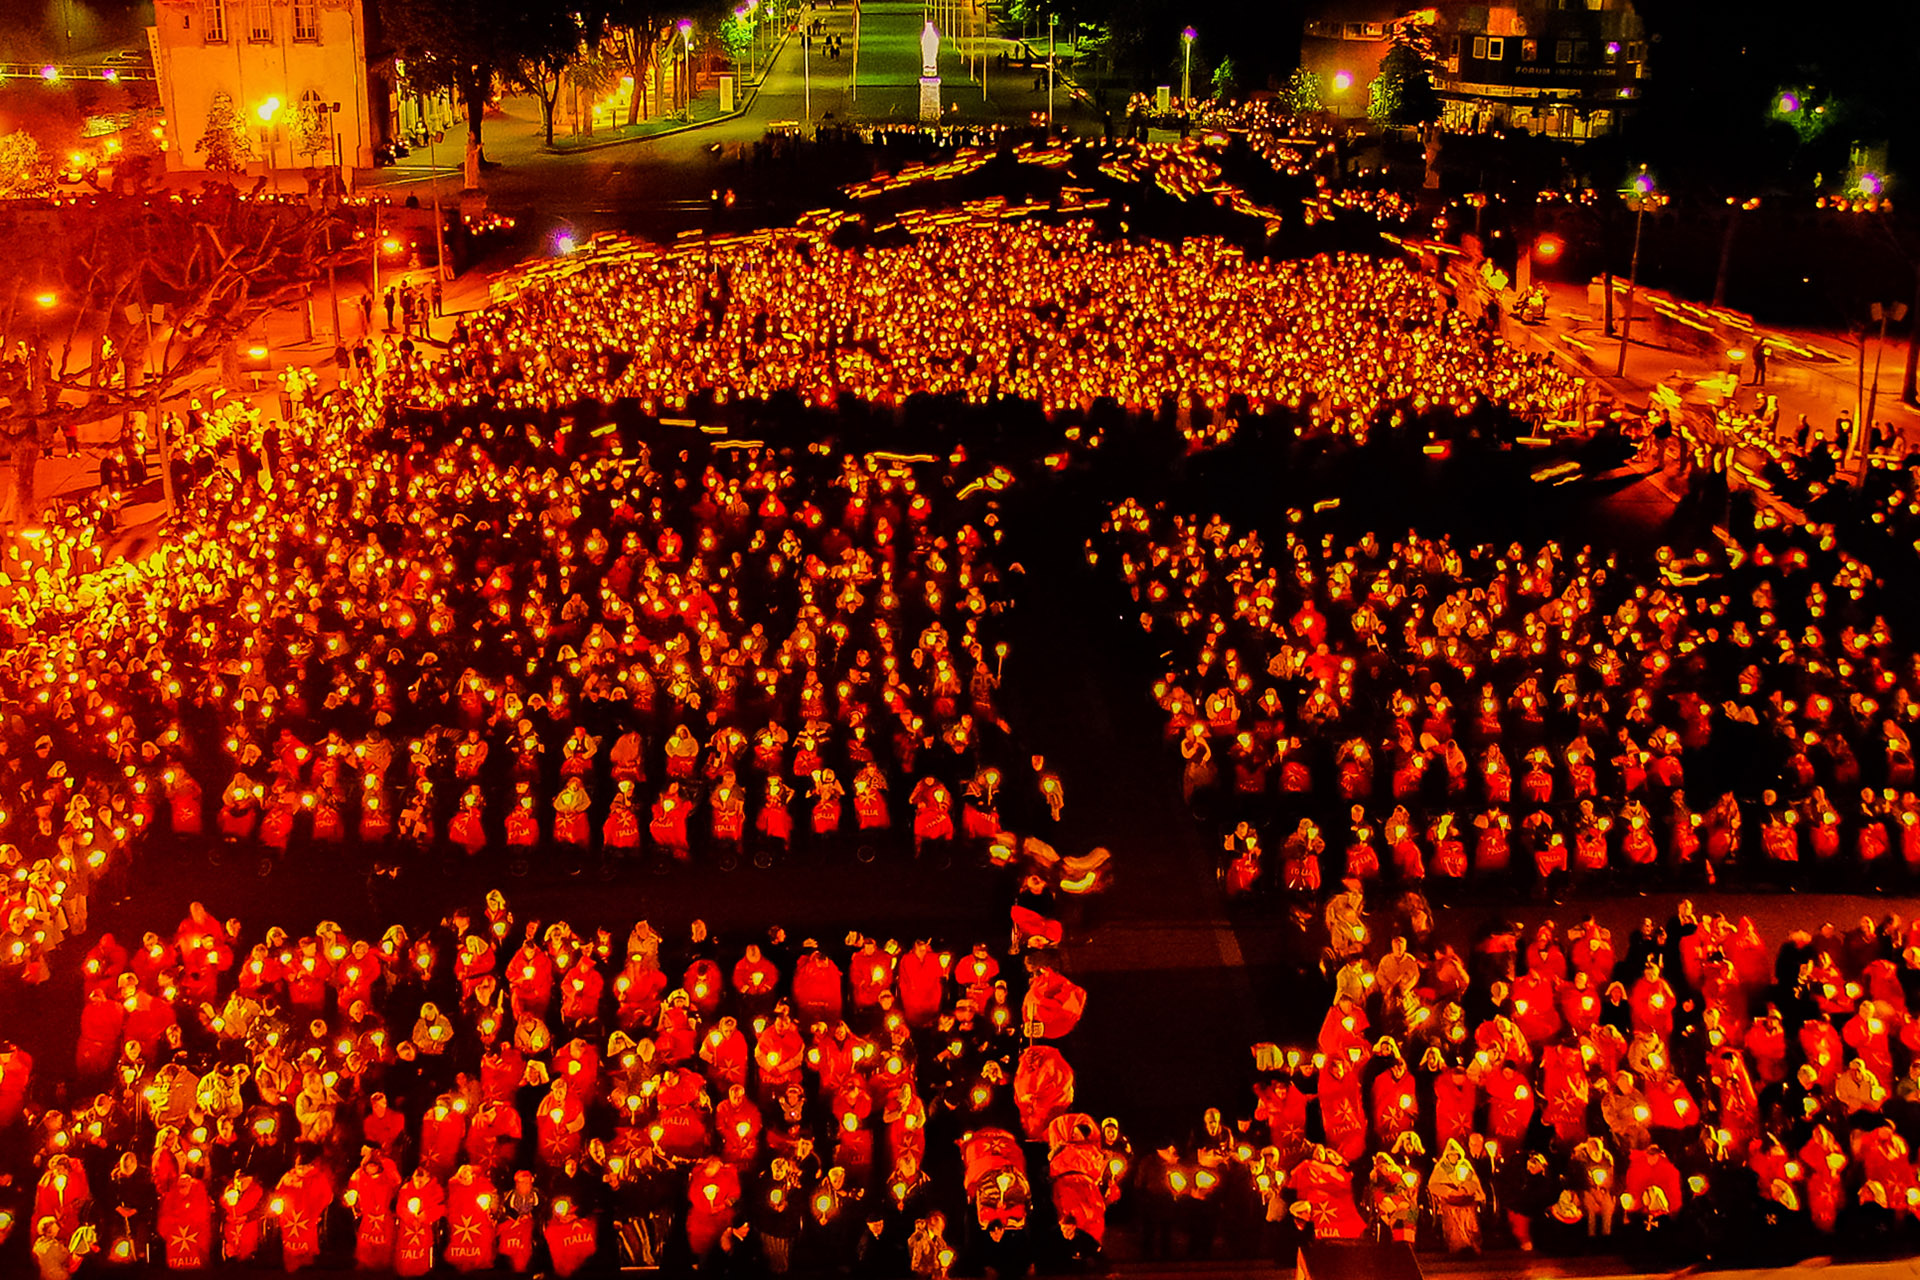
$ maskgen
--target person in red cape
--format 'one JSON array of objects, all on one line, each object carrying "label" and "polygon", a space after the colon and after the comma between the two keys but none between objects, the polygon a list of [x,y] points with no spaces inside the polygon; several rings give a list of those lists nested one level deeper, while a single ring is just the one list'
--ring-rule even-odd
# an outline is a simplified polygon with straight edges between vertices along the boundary
[{"label": "person in red cape", "polygon": [[263,1188],[250,1176],[244,1172],[238,1173],[221,1198],[223,1256],[230,1262],[251,1260],[261,1245],[263,1220],[266,1209],[266,1198]]},{"label": "person in red cape", "polygon": [[498,1253],[508,1260],[515,1274],[524,1274],[529,1270],[535,1243],[537,1226],[535,1213],[542,1200],[534,1185],[532,1171],[522,1169],[514,1173],[512,1186],[505,1194],[502,1204],[507,1218],[499,1224],[496,1235]]},{"label": "person in red cape", "polygon": [[466,1135],[467,1121],[464,1099],[457,1100],[450,1094],[441,1094],[422,1116],[419,1149],[419,1164],[437,1178],[446,1178],[457,1168]]},{"label": "person in red cape", "polygon": [[446,1196],[441,1186],[424,1167],[418,1167],[400,1189],[396,1201],[397,1206],[393,1269],[397,1276],[412,1277],[426,1274],[434,1262],[433,1251],[435,1226],[445,1214]]},{"label": "person in red cape", "polygon": [[810,1023],[817,1021],[836,1022],[843,1016],[843,974],[837,963],[817,949],[817,944],[808,939],[795,965],[792,986],[793,1002],[801,1017]]},{"label": "person in red cape", "polygon": [[369,1146],[362,1162],[349,1179],[345,1197],[346,1206],[357,1215],[355,1262],[361,1269],[382,1270],[392,1265],[395,1228],[394,1205],[401,1183],[394,1161]]},{"label": "person in red cape", "polygon": [[790,805],[795,795],[793,788],[777,775],[771,775],[767,778],[761,807],[755,820],[756,830],[763,836],[784,848],[790,843],[793,827]]},{"label": "person in red cape", "polygon": [[203,788],[183,767],[176,763],[168,766],[162,773],[162,779],[169,805],[169,816],[171,831],[176,836],[200,836],[204,827]]},{"label": "person in red cape", "polygon": [[571,1200],[561,1195],[554,1200],[552,1213],[542,1231],[556,1275],[564,1278],[574,1275],[589,1262],[598,1248],[594,1221],[578,1214]]},{"label": "person in red cape", "polygon": [[853,779],[854,801],[857,828],[862,831],[883,830],[890,826],[890,816],[887,803],[885,776],[870,759]]},{"label": "person in red cape", "polygon": [[807,1050],[800,1031],[785,1008],[780,1006],[773,1019],[757,1037],[754,1053],[761,1089],[762,1105],[771,1105],[776,1097],[790,1085],[799,1082],[803,1064],[807,1061]]},{"label": "person in red cape", "polygon": [[716,1087],[722,1090],[733,1084],[745,1085],[751,1053],[744,1034],[740,1031],[737,1019],[729,1015],[721,1018],[703,1038],[699,1055]]},{"label": "person in red cape", "polygon": [[1079,1022],[1086,1006],[1087,992],[1050,967],[1035,964],[1023,1004],[1022,1021],[1031,1033],[1042,1039],[1055,1040],[1069,1034]]},{"label": "person in red cape", "polygon": [[748,1096],[744,1084],[736,1083],[728,1087],[727,1096],[715,1107],[714,1124],[721,1142],[721,1157],[728,1163],[743,1171],[753,1164],[759,1152],[762,1119],[760,1109]]},{"label": "person in red cape", "polygon": [[532,849],[539,842],[539,827],[530,783],[522,781],[516,784],[516,794],[515,807],[510,811],[506,821],[507,843],[510,848],[522,850]]},{"label": "person in red cape", "polygon": [[512,1011],[516,1019],[528,1017],[544,1018],[551,1001],[553,981],[553,966],[549,954],[536,942],[537,922],[528,922],[526,939],[507,965],[506,974],[511,995]]},{"label": "person in red cape", "polygon": [[813,799],[812,822],[815,834],[823,836],[838,832],[841,819],[841,806],[844,790],[831,768],[823,768],[813,777],[813,788],[811,794]]},{"label": "person in red cape", "polygon": [[717,1243],[721,1234],[730,1226],[741,1194],[739,1171],[717,1157],[707,1157],[693,1168],[688,1187],[688,1209],[686,1223],[689,1246],[696,1258],[705,1259]]},{"label": "person in red cape", "polygon": [[738,847],[744,838],[746,806],[745,796],[734,771],[726,769],[709,797],[711,835],[714,840],[723,845]]},{"label": "person in red cape", "polygon": [[553,1080],[547,1095],[539,1103],[536,1113],[538,1152],[541,1161],[550,1168],[557,1168],[570,1158],[578,1158],[584,1145],[585,1114],[581,1100],[563,1075]]},{"label": "person in red cape", "polygon": [[993,985],[1000,972],[1000,966],[985,943],[976,943],[968,956],[961,958],[954,967],[954,977],[976,1009],[985,1007],[991,995]]},{"label": "person in red cape", "polygon": [[1074,1096],[1073,1072],[1065,1058],[1052,1046],[1036,1045],[1025,1050],[1020,1057],[1013,1084],[1015,1102],[1028,1140],[1040,1141],[1052,1119],[1070,1109]]},{"label": "person in red cape", "polygon": [[487,841],[483,820],[484,794],[476,784],[468,788],[461,799],[459,810],[449,826],[448,832],[450,840],[471,855],[476,855],[485,848]]},{"label": "person in red cape", "polygon": [[297,1165],[281,1178],[270,1201],[270,1207],[278,1223],[285,1269],[292,1272],[311,1264],[319,1255],[322,1219],[333,1198],[333,1180],[322,1165],[309,1163]]},{"label": "person in red cape", "polygon": [[1290,1180],[1296,1199],[1292,1210],[1313,1232],[1318,1240],[1357,1240],[1366,1227],[1354,1198],[1352,1174],[1338,1154],[1324,1147],[1318,1147],[1292,1171]]},{"label": "person in red cape", "polygon": [[1049,1170],[1054,1208],[1063,1233],[1070,1240],[1075,1233],[1084,1232],[1099,1246],[1104,1242],[1107,1199],[1100,1186],[1108,1171],[1108,1154],[1101,1141],[1101,1130],[1088,1115],[1073,1113],[1056,1117],[1048,1126]]},{"label": "person in red cape", "polygon": [[928,939],[918,939],[900,960],[897,969],[901,1010],[909,1025],[917,1029],[931,1026],[937,1020],[943,1000],[947,962],[933,950]]},{"label": "person in red cape", "polygon": [[212,1201],[204,1181],[183,1172],[160,1198],[156,1226],[164,1248],[167,1267],[171,1270],[196,1270],[206,1267],[212,1259]]},{"label": "person in red cape", "polygon": [[677,782],[671,782],[652,805],[649,831],[655,845],[678,861],[687,861],[691,857],[687,825],[691,804],[681,793]]},{"label": "person in red cape", "polygon": [[448,1185],[447,1199],[448,1239],[445,1260],[459,1271],[466,1272],[492,1267],[495,1255],[495,1215],[499,1205],[499,1195],[490,1178],[482,1171],[470,1164],[463,1165]]},{"label": "person in red cape", "polygon": [[952,795],[948,788],[934,776],[922,777],[908,798],[915,811],[914,828],[914,839],[917,848],[929,841],[951,841],[955,835],[952,817]]},{"label": "person in red cape", "polygon": [[[76,1074],[84,1082],[106,1076],[120,1053],[121,1037],[126,1015],[125,1006],[106,988],[96,988],[88,994],[80,1019],[80,1030],[75,1053]],[[5,1068],[0,1066],[0,1087],[4,1087]]]},{"label": "person in red cape", "polygon": [[629,955],[626,965],[614,982],[617,1005],[617,1019],[621,1027],[631,1033],[644,1025],[651,1026],[658,1018],[661,1000],[666,988],[667,979],[657,965],[638,955]]},{"label": "person in red cape", "polygon": [[568,777],[565,786],[552,802],[555,815],[553,837],[555,844],[584,848],[589,842],[588,814],[593,799],[579,776]]},{"label": "person in red cape", "polygon": [[879,947],[875,939],[866,937],[859,940],[859,950],[850,958],[849,967],[852,1001],[856,1012],[870,1012],[878,1006],[881,993],[891,989],[894,976],[893,956]]}]

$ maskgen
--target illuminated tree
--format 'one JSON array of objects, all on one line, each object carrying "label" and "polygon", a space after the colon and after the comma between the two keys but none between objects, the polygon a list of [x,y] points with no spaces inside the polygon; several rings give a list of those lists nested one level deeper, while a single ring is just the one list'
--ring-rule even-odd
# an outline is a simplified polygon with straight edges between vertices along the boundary
[{"label": "illuminated tree", "polygon": [[1312,114],[1323,110],[1319,76],[1303,67],[1295,70],[1280,95],[1292,112],[1302,115]]},{"label": "illuminated tree", "polygon": [[51,208],[0,208],[0,350],[26,344],[28,367],[39,371],[31,396],[16,395],[0,415],[0,436],[52,435],[64,421],[90,422],[144,406],[151,414],[182,380],[218,361],[232,384],[238,377],[237,341],[270,310],[305,296],[323,276],[330,260],[339,265],[363,251],[354,246],[358,210],[351,206],[315,210],[303,204],[258,199],[263,183],[244,194],[225,184],[209,184],[197,196],[171,197],[150,189],[111,193]]},{"label": "illuminated tree", "polygon": [[1231,58],[1223,56],[1218,65],[1214,68],[1211,78],[1214,96],[1218,99],[1226,99],[1235,96],[1238,90],[1235,67]]},{"label": "illuminated tree", "polygon": [[37,139],[23,129],[0,136],[0,199],[26,198],[45,195],[52,190],[54,183],[53,169]]},{"label": "illuminated tree", "polygon": [[242,174],[256,154],[244,118],[236,108],[230,94],[223,90],[214,94],[208,113],[205,132],[195,144],[195,151],[205,156],[205,167],[213,173]]},{"label": "illuminated tree", "polygon": [[1379,123],[1396,128],[1419,126],[1438,120],[1441,106],[1433,87],[1426,62],[1417,50],[1405,44],[1396,44],[1382,61],[1379,72],[1369,88],[1369,117]]}]

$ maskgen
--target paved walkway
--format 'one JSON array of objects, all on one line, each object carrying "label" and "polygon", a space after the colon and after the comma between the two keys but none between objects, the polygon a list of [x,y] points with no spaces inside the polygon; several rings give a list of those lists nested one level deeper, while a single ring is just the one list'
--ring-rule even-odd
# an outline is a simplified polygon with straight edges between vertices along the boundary
[{"label": "paved walkway", "polygon": [[[1736,367],[1723,343],[1681,344],[1648,319],[1646,306],[1638,305],[1623,376],[1617,376],[1621,311],[1616,307],[1614,336],[1606,335],[1604,306],[1583,283],[1535,280],[1550,292],[1547,321],[1533,326],[1507,322],[1507,334],[1513,342],[1546,350],[1576,365],[1617,398],[1641,406],[1657,384],[1688,387],[1690,403],[1708,404],[1718,398],[1718,386],[1701,386],[1704,381],[1721,380]],[[1875,357],[1881,362],[1873,418],[1894,424],[1911,441],[1920,440],[1920,412],[1900,401],[1906,354],[1904,336],[1892,334],[1883,347],[1876,332],[1864,345],[1864,378],[1861,363],[1862,348],[1850,335],[1760,326],[1757,332],[1779,336],[1805,351],[1826,354],[1807,356],[1776,347],[1770,360],[1764,389],[1751,386],[1751,365],[1741,364],[1734,399],[1743,408],[1753,408],[1762,394],[1778,398],[1781,428],[1791,427],[1803,413],[1817,430],[1830,433],[1842,413],[1852,420],[1864,392],[1873,392]]]}]

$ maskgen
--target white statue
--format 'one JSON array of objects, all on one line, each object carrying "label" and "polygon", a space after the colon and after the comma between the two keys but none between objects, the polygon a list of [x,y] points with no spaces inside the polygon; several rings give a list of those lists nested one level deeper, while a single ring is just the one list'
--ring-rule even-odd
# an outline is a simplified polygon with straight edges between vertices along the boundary
[{"label": "white statue", "polygon": [[937,60],[941,35],[930,19],[925,24],[920,35],[920,43],[923,67],[923,76],[930,78],[937,76]]}]

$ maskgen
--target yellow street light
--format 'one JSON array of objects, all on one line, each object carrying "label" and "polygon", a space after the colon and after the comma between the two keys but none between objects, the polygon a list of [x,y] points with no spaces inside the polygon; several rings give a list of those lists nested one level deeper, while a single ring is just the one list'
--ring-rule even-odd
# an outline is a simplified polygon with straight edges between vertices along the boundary
[{"label": "yellow street light", "polygon": [[258,106],[256,114],[263,123],[271,123],[282,105],[279,97],[269,97]]}]

